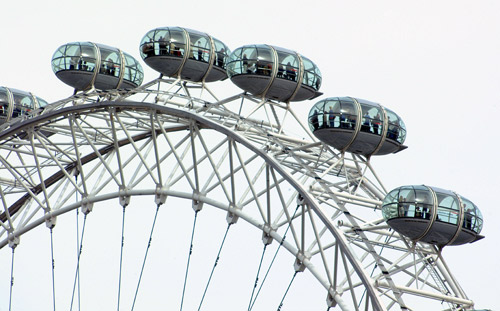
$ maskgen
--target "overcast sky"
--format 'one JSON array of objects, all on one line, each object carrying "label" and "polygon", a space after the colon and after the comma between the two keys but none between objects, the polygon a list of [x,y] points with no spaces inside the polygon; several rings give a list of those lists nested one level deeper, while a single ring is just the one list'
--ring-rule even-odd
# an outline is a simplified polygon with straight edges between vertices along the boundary
[{"label": "overcast sky", "polygon": [[[401,153],[373,159],[373,164],[388,189],[407,184],[424,184],[453,190],[475,202],[484,215],[484,239],[474,244],[445,248],[444,255],[451,269],[470,298],[481,308],[500,309],[498,296],[500,274],[498,268],[500,227],[495,222],[500,216],[497,200],[499,168],[497,160],[500,149],[497,121],[500,114],[500,2],[451,0],[439,1],[315,1],[184,1],[96,1],[19,1],[2,2],[0,65],[0,85],[30,91],[50,102],[72,95],[72,89],[58,80],[52,72],[50,62],[53,53],[60,45],[75,41],[91,41],[117,47],[139,59],[139,42],[149,29],[165,26],[180,26],[206,32],[226,43],[231,50],[246,44],[266,43],[294,50],[309,58],[319,66],[323,77],[322,91],[325,96],[351,96],[378,102],[396,112],[406,123],[408,134],[406,144],[409,148]],[[306,116],[313,101],[293,103]],[[158,74],[142,63],[146,72],[145,81],[153,80]]]}]

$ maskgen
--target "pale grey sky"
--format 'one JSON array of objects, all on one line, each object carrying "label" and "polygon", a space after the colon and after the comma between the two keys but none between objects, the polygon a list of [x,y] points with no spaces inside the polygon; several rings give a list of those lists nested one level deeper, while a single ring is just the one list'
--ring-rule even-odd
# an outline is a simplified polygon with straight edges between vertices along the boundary
[{"label": "pale grey sky", "polygon": [[[500,170],[497,160],[499,136],[495,123],[500,112],[500,3],[496,1],[468,1],[460,0],[428,1],[316,1],[185,1],[80,1],[33,1],[9,1],[2,4],[0,64],[0,85],[30,91],[50,102],[70,96],[73,90],[58,80],[52,72],[50,65],[51,56],[60,45],[75,41],[91,41],[117,47],[139,59],[139,41],[149,29],[165,26],[179,26],[207,32],[226,43],[232,50],[244,44],[265,43],[295,50],[309,58],[319,66],[323,76],[322,92],[327,96],[352,96],[378,102],[396,112],[405,121],[408,132],[406,144],[410,148],[398,154],[373,159],[373,165],[389,189],[405,184],[426,184],[456,191],[476,203],[483,213],[485,239],[474,244],[446,248],[443,253],[450,267],[469,297],[475,301],[478,308],[500,309],[497,293],[500,288],[498,272],[500,227],[494,222],[500,216],[496,194]],[[305,116],[313,102],[294,103]],[[159,75],[143,64],[146,73],[145,82]]]}]

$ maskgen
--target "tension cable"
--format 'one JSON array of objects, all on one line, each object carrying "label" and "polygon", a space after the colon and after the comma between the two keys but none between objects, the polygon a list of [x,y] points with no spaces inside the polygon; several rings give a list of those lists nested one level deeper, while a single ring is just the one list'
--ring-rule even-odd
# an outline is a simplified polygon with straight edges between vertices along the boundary
[{"label": "tension cable", "polygon": [[56,310],[55,288],[55,263],[54,256],[53,237],[53,228],[50,228],[50,232],[51,252],[51,256],[52,276],[52,281],[53,307],[54,311]]},{"label": "tension cable", "polygon": [[254,294],[256,288],[258,284],[258,281],[261,268],[263,261],[263,260],[267,247],[268,244],[264,244],[263,250],[260,261],[253,288],[251,296],[248,307],[248,310],[250,310]]},{"label": "tension cable", "polygon": [[216,258],[215,262],[210,275],[207,283],[202,297],[200,303],[198,310],[199,311],[200,310],[208,288],[210,283],[215,269],[217,265],[220,258],[220,254],[221,252],[227,236],[227,234],[232,223],[229,223],[228,225],[222,241]]},{"label": "tension cable", "polygon": [[141,282],[144,269],[150,246],[151,246],[152,238],[159,210],[160,204],[157,204],[157,206],[153,221],[147,247],[146,250],[140,274],[135,293],[133,302],[131,310],[133,310],[135,305],[136,300],[138,293],[139,287]]},{"label": "tension cable", "polygon": [[193,243],[196,225],[198,210],[196,210],[194,219],[190,245],[189,252],[186,269],[184,282],[182,295],[181,300],[180,310],[182,311],[184,298],[185,296],[185,292],[188,276],[190,261],[193,249]]},{"label": "tension cable", "polygon": [[283,306],[283,302],[285,298],[286,297],[289,290],[298,272],[299,271],[295,271],[295,272],[283,296],[279,306],[278,305],[277,311],[280,311],[282,306]]},{"label": "tension cable", "polygon": [[11,263],[11,273],[10,286],[9,303],[9,311],[11,311],[12,297],[13,288],[14,282],[13,271],[14,273],[14,259],[15,249],[13,246],[12,250]]},{"label": "tension cable", "polygon": [[121,234],[121,244],[120,255],[119,268],[118,293],[117,310],[119,311],[120,309],[120,301],[121,289],[122,269],[123,254],[124,246],[124,236],[125,218],[126,206],[128,205],[123,205],[122,219]]},{"label": "tension cable", "polygon": [[300,204],[298,204],[296,209],[292,217],[291,217],[287,227],[278,247],[268,268],[263,279],[262,283],[261,283],[253,301],[251,304],[250,308],[248,310],[250,311],[255,303],[261,290],[266,279],[273,265],[278,253],[286,238],[286,235],[291,225],[291,221],[294,219],[297,212],[300,206]]},{"label": "tension cable", "polygon": [[[73,307],[73,303],[74,299],[75,291],[77,281],[78,279],[78,288],[79,290],[80,289],[79,282],[79,268],[81,255],[83,247],[83,241],[87,216],[87,214],[85,214],[83,223],[81,236],[80,243],[78,246],[77,263],[73,288],[71,301],[70,310],[71,311]],[[79,306],[80,308],[80,291],[78,290]]]}]

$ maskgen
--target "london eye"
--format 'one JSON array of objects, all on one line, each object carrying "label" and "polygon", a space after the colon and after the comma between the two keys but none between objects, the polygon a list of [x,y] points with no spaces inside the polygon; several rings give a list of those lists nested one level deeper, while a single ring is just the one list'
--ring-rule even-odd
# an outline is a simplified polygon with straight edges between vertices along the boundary
[{"label": "london eye", "polygon": [[[249,44],[231,50],[226,44],[206,33],[179,27],[160,27],[147,32],[138,45],[143,62],[158,72],[158,78],[145,82],[141,63],[120,49],[92,42],[71,42],[56,49],[51,66],[58,79],[74,88],[73,95],[50,104],[31,93],[6,87],[0,88],[1,119],[0,138],[0,194],[2,198],[0,221],[0,251],[11,265],[2,271],[2,280],[10,280],[5,308],[21,311],[31,305],[30,291],[44,292],[36,303],[40,310],[119,308],[139,310],[164,307],[188,310],[300,310],[313,303],[327,310],[415,310],[422,305],[449,310],[471,310],[475,307],[443,259],[442,248],[480,241],[483,217],[473,198],[430,185],[402,185],[395,189],[387,189],[370,159],[405,152],[407,129],[396,108],[353,97],[321,94],[322,73],[312,60],[292,50],[271,45]],[[222,99],[211,89],[211,84],[234,83],[242,91]],[[309,115],[300,115],[294,107],[298,104],[311,106]],[[36,256],[25,250],[24,243],[43,250]],[[26,284],[27,292],[18,291],[18,283]],[[302,294],[314,287],[314,295]]]}]

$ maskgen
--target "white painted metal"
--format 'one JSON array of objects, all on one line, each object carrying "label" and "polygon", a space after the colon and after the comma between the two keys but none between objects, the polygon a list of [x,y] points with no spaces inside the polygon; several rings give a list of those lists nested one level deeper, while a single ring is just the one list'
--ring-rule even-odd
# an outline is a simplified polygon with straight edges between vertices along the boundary
[{"label": "white painted metal", "polygon": [[[386,226],[381,217],[380,205],[386,190],[367,158],[338,152],[316,141],[289,104],[262,101],[247,94],[236,95],[218,101],[204,84],[185,83],[177,79],[157,79],[135,90],[81,93],[48,106],[41,114],[20,122],[4,125],[0,134],[0,192],[2,199],[0,238],[0,253],[9,251],[8,244],[17,245],[18,238],[55,218],[80,207],[87,215],[100,202],[127,200],[138,197],[152,197],[157,204],[168,203],[170,196],[190,201],[199,208],[208,206],[225,211],[229,222],[238,227],[242,221],[255,227],[256,239],[269,242],[271,238],[289,252],[291,260],[299,271],[304,267],[324,289],[325,305],[344,310],[372,309],[377,310],[413,309],[429,303],[428,309],[437,309],[443,301],[453,310],[471,309],[473,304],[451,274],[438,250],[426,244],[413,244]],[[303,196],[303,202],[295,213],[297,195]],[[304,141],[290,132],[303,131]],[[283,238],[288,227],[287,240]],[[245,105],[239,113],[242,101]]]}]

